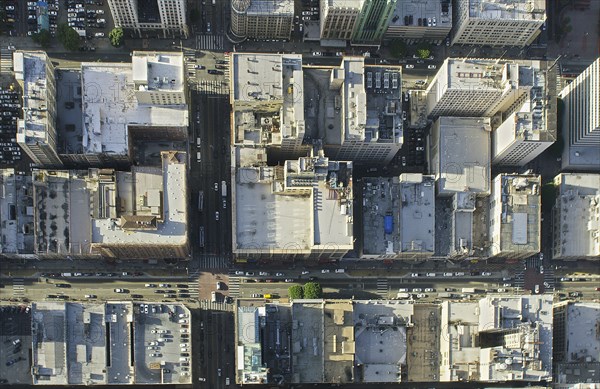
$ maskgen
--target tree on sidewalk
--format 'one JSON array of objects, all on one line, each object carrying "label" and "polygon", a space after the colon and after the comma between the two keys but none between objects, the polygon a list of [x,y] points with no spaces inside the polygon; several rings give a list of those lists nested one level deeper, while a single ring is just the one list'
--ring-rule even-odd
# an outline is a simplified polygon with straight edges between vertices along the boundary
[{"label": "tree on sidewalk", "polygon": [[304,291],[302,286],[300,285],[293,285],[288,288],[288,294],[290,299],[302,299],[304,295]]},{"label": "tree on sidewalk", "polygon": [[309,299],[317,299],[322,298],[323,292],[322,293],[322,288],[320,284],[315,282],[309,282],[304,285],[304,298]]},{"label": "tree on sidewalk", "polygon": [[111,43],[114,47],[118,47],[122,45],[123,44],[124,36],[123,29],[121,28],[115,28],[109,32],[109,39]]},{"label": "tree on sidewalk", "polygon": [[427,43],[423,42],[423,43],[418,44],[416,53],[418,57],[422,59],[426,59],[430,57],[431,55],[431,46]]}]

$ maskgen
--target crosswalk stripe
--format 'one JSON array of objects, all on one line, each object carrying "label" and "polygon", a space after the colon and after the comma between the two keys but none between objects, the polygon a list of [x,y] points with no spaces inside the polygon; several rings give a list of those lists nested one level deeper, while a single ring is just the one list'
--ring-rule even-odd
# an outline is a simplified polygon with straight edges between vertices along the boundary
[{"label": "crosswalk stripe", "polygon": [[377,281],[377,293],[385,296],[388,292],[388,280],[384,278],[378,278]]},{"label": "crosswalk stripe", "polygon": [[196,34],[196,46],[198,50],[220,51],[224,49],[224,40],[222,35],[202,34]]},{"label": "crosswalk stripe", "polygon": [[13,279],[13,295],[17,296],[22,296],[25,294],[24,279],[20,278],[17,278]]}]

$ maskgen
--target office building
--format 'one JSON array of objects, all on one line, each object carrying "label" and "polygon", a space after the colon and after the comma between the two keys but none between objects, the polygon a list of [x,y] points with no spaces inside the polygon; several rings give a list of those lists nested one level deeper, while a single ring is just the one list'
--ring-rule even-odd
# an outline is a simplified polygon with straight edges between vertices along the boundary
[{"label": "office building", "polygon": [[[432,124],[429,155],[431,172],[435,176],[438,196],[445,204],[435,204],[436,213],[448,210],[436,216],[436,250],[441,256],[458,257],[469,257],[477,253],[475,249],[482,246],[475,244],[478,234],[486,227],[480,226],[481,217],[475,216],[484,205],[483,199],[490,194],[491,169],[490,164],[490,119],[486,118],[440,117]],[[438,227],[441,225],[445,226],[443,230]]]},{"label": "office building", "polygon": [[41,257],[63,257],[67,255],[74,257],[102,256],[106,258],[133,259],[158,259],[171,258],[186,259],[189,253],[187,227],[187,191],[186,175],[187,153],[168,151],[161,153],[162,163],[161,167],[147,166],[133,166],[130,171],[116,171],[112,169],[96,169],[63,171],[51,170],[33,170],[33,192],[35,231],[35,253]]},{"label": "office building", "polygon": [[333,44],[338,41],[337,45],[344,46],[352,38],[356,23],[362,11],[364,0],[320,0],[320,31],[321,43],[326,45]]},{"label": "office building", "polygon": [[231,31],[235,38],[268,39],[282,39],[286,40],[290,39],[294,24],[294,0],[231,0]]},{"label": "office building", "polygon": [[600,58],[598,58],[586,69],[561,91],[560,96],[564,103],[563,126],[563,139],[565,146],[562,158],[562,170],[579,170],[584,171],[593,170],[597,171],[600,165]]},{"label": "office building", "polygon": [[472,59],[456,59],[448,58],[440,67],[436,75],[427,89],[427,114],[433,118],[441,116],[490,117],[499,112],[514,111],[527,101],[527,93],[534,88],[545,86],[545,78],[539,75],[540,69],[540,61],[527,61],[527,63]]},{"label": "office building", "polygon": [[512,104],[502,112],[503,123],[493,130],[492,139],[492,164],[500,166],[525,166],[549,147],[557,140],[556,72],[555,67],[549,70],[544,70],[549,63],[541,63],[540,68],[533,66],[519,65],[519,89],[525,90],[525,94],[521,94],[519,100]]},{"label": "office building", "polygon": [[[188,115],[182,53],[150,52],[133,52],[131,64],[117,63],[82,63],[80,76],[82,111],[83,121],[72,123],[72,130],[63,132],[63,151],[60,155],[62,159],[78,166],[88,166],[99,167],[120,165],[125,166],[132,162],[132,143],[137,140],[168,140],[183,141],[187,139]],[[63,103],[75,106],[78,100],[74,98]],[[63,94],[62,99],[67,98],[69,94]]]},{"label": "office building", "polygon": [[538,382],[552,381],[552,335],[553,323],[552,308],[553,300],[552,295],[526,295],[520,296],[490,295],[477,301],[467,302],[446,301],[441,303],[439,343],[439,365],[433,368],[439,371],[439,382]]},{"label": "office building", "polygon": [[515,174],[499,174],[492,181],[492,190],[489,199],[490,203],[489,212],[489,239],[490,245],[489,256],[515,259],[526,258],[539,253],[541,246],[541,176],[537,175]]},{"label": "office building", "polygon": [[452,44],[469,45],[514,46],[524,47],[531,44],[536,37],[540,34],[542,26],[546,19],[546,0],[456,0],[454,7],[452,38]]},{"label": "office building", "polygon": [[120,27],[127,30],[132,30],[141,37],[156,36],[152,33],[157,33],[165,38],[176,36],[188,37],[188,27],[186,23],[187,11],[186,0],[108,0],[108,4],[114,21],[115,27]]},{"label": "office building", "polygon": [[600,174],[584,173],[562,173],[554,178],[554,185],[556,189],[556,200],[553,210],[553,259],[573,260],[588,259],[596,260],[600,259]]},{"label": "office building", "polygon": [[232,131],[232,144],[241,147],[265,147],[277,152],[283,158],[296,158],[307,154],[311,148],[303,143],[305,135],[304,88],[304,79],[301,54],[260,54],[232,53],[230,62],[231,66],[230,72],[232,89],[230,99],[233,110]]},{"label": "office building", "polygon": [[[124,386],[129,385],[192,384],[190,369],[184,367],[179,356],[182,339],[187,339],[186,344],[191,348],[189,340],[189,330],[184,330],[180,324],[172,320],[169,312],[190,322],[190,311],[182,304],[153,302],[142,304],[123,301],[91,302],[38,301],[31,304],[31,342],[27,347],[31,347],[31,377],[34,385],[50,385],[63,387],[72,385],[83,386],[106,385]],[[168,332],[170,341],[161,343],[160,351],[151,351],[148,347],[149,341],[155,341],[162,336],[156,333],[156,326]]]},{"label": "office building", "polygon": [[435,43],[441,43],[448,35],[452,27],[452,1],[448,0],[398,0],[396,6],[384,37],[386,39],[402,39],[410,43],[418,41],[427,41]]},{"label": "office building", "polygon": [[11,168],[0,169],[0,254],[4,257],[16,257],[20,255],[27,255],[33,253],[34,243],[34,223],[33,214],[32,183],[31,176],[16,174],[15,170]]},{"label": "office building", "polygon": [[[328,84],[307,84],[306,104],[311,103],[310,99],[319,98],[324,102],[324,120],[313,110],[307,116],[307,125],[311,130],[313,139],[320,138],[327,156],[336,160],[351,160],[355,162],[366,162],[378,164],[386,164],[395,156],[402,146],[403,138],[403,131],[401,79],[401,69],[396,66],[365,66],[364,57],[344,57],[341,66],[327,69]],[[314,87],[324,92],[324,96],[316,96],[310,87]]]},{"label": "office building", "polygon": [[562,387],[584,388],[598,386],[600,382],[600,375],[598,355],[597,351],[600,350],[600,337],[596,336],[600,323],[600,303],[588,301],[562,301],[554,305],[553,311],[554,321],[553,358],[555,365],[555,386]]},{"label": "office building", "polygon": [[387,29],[397,4],[398,0],[364,0],[361,11],[357,18],[351,40],[352,45],[365,46],[379,46]]},{"label": "office building", "polygon": [[287,261],[306,260],[332,261],[340,258],[353,248],[353,221],[352,162],[331,161],[320,152],[316,157],[302,157],[296,160],[286,160],[283,165],[266,166],[266,149],[235,147],[235,167],[232,171],[232,195],[233,253],[238,258],[260,260],[278,259]]},{"label": "office building", "polygon": [[397,259],[422,259],[434,255],[435,233],[435,180],[433,176],[404,173],[398,177],[386,178],[363,178],[363,238],[361,259],[382,259],[387,262]]},{"label": "office building", "polygon": [[18,119],[16,138],[19,145],[31,159],[36,166],[61,167],[62,163],[57,153],[56,106],[56,92],[55,69],[45,52],[37,51],[16,51],[13,55],[13,64],[15,77],[23,93],[23,119]]}]

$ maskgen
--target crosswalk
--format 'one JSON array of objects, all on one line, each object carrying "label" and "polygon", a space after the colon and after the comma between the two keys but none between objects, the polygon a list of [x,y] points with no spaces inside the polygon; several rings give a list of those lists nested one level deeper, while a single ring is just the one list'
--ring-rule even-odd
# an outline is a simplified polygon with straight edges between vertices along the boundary
[{"label": "crosswalk", "polygon": [[12,71],[13,67],[13,62],[12,55],[13,51],[6,48],[2,48],[1,50],[0,48],[0,72],[3,73],[8,73]]},{"label": "crosswalk", "polygon": [[198,80],[198,91],[210,95],[224,95],[229,93],[229,91],[227,83],[223,81],[211,80],[203,80]]},{"label": "crosswalk", "polygon": [[377,281],[377,293],[383,296],[383,297],[387,297],[389,288],[387,278],[378,278]]},{"label": "crosswalk", "polygon": [[22,278],[14,278],[13,281],[13,295],[16,297],[24,297],[25,295],[24,279]]},{"label": "crosswalk", "polygon": [[234,304],[229,304],[222,302],[213,302],[206,300],[200,300],[200,308],[204,310],[224,311],[228,311],[232,312],[234,308]]},{"label": "crosswalk", "polygon": [[196,37],[196,46],[198,50],[220,51],[224,50],[224,39],[223,35],[202,34],[198,34]]},{"label": "crosswalk", "polygon": [[235,276],[230,276],[229,279],[228,290],[229,288],[229,295],[232,297],[238,297],[240,293],[240,278]]}]

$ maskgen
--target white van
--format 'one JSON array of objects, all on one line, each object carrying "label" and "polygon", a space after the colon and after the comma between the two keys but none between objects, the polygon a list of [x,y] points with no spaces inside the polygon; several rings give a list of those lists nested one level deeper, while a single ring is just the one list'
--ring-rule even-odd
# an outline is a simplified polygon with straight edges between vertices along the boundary
[{"label": "white van", "polygon": [[199,150],[197,153],[197,162],[200,163],[201,163],[201,153]]},{"label": "white van", "polygon": [[343,269],[339,268],[341,269],[337,269],[336,268],[335,273],[345,273],[345,269]]},{"label": "white van", "polygon": [[211,302],[217,302],[217,296],[215,291],[212,291],[211,294]]},{"label": "white van", "polygon": [[189,360],[189,358],[187,357],[180,357],[179,361],[180,360],[182,362],[188,362]]}]

